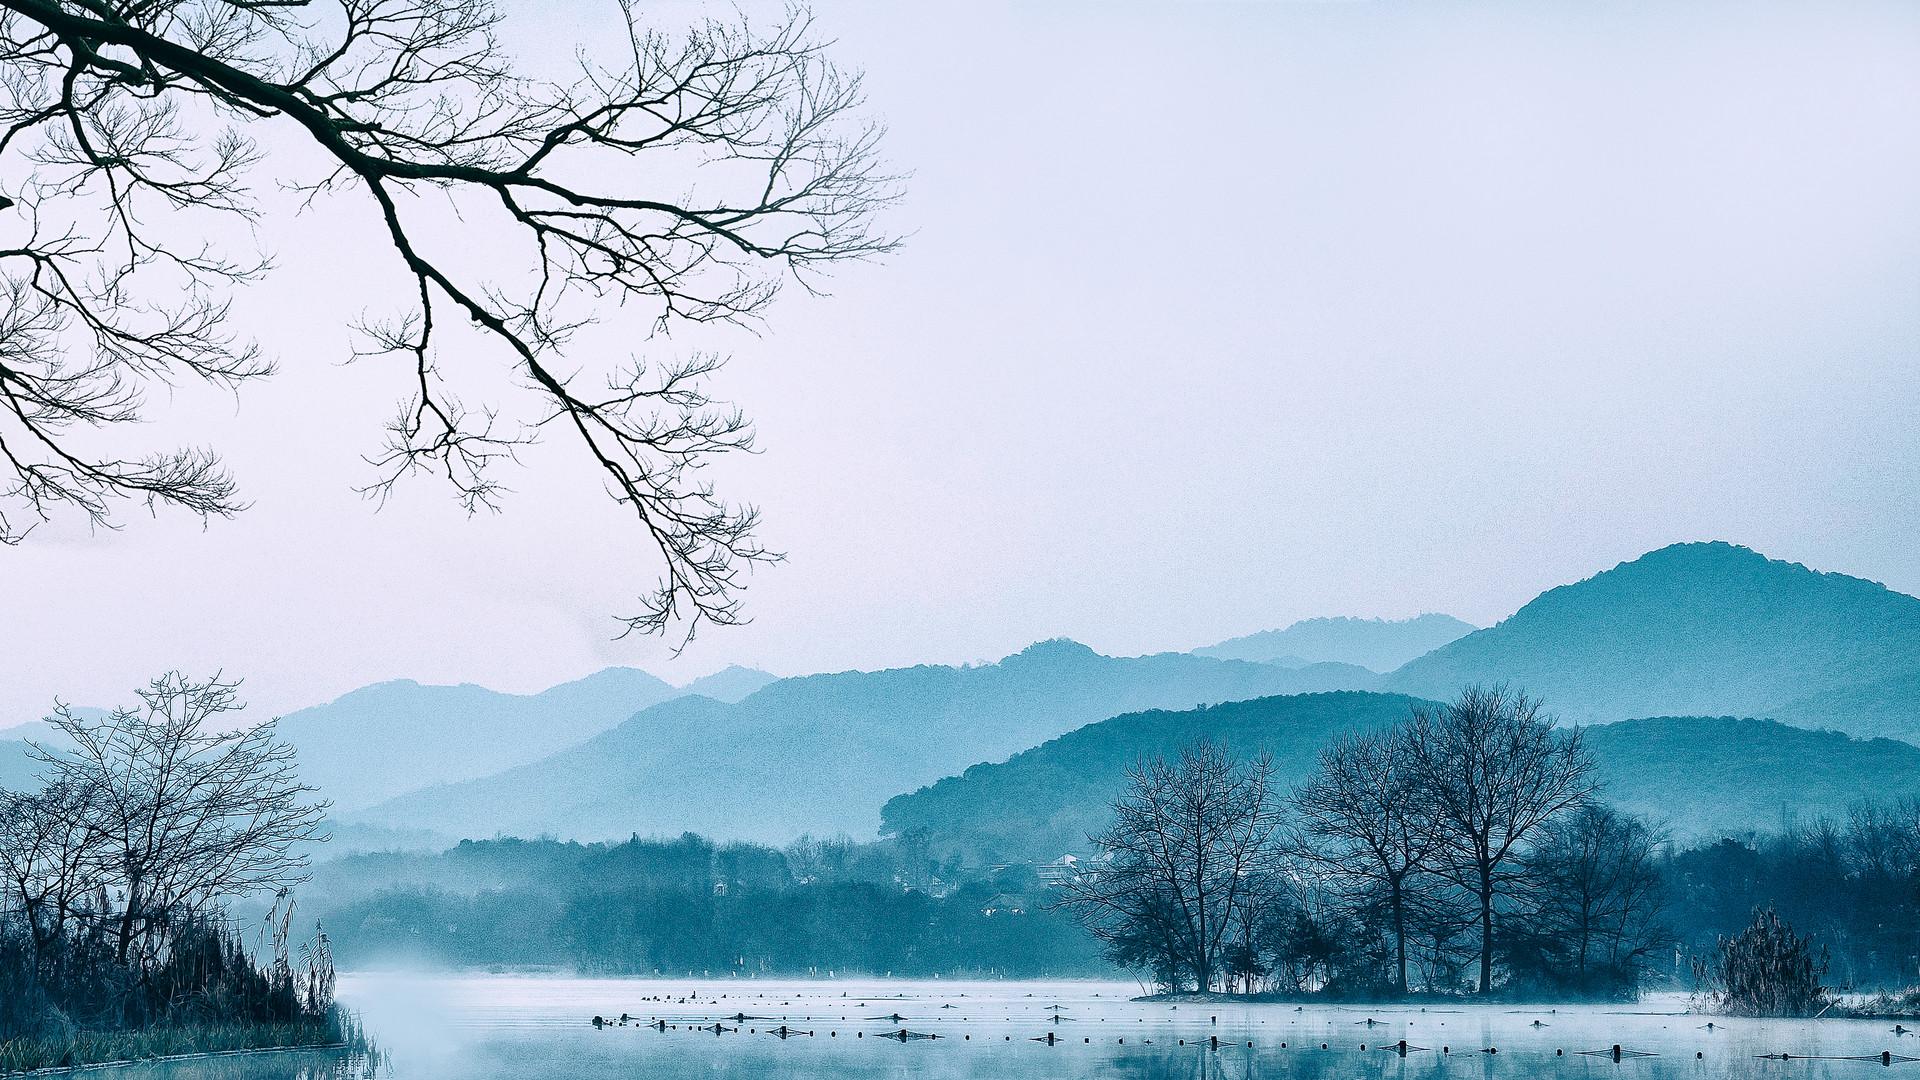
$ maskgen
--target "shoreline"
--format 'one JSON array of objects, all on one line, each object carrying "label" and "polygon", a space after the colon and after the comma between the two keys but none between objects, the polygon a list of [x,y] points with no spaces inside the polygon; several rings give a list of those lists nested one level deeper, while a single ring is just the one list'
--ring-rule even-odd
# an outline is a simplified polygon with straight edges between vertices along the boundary
[{"label": "shoreline", "polygon": [[45,1066],[22,1071],[0,1072],[0,1078],[7,1080],[24,1077],[61,1075],[102,1069],[123,1068],[141,1065],[235,1056],[299,1052],[347,1051],[355,1049],[348,1041],[329,1043],[299,1044],[188,1052],[155,1056],[128,1058],[69,1065]]},{"label": "shoreline", "polygon": [[1680,1006],[1669,1011],[1634,1007],[1660,1005],[1660,993],[1637,1001],[1594,999],[1544,999],[1435,995],[1412,995],[1400,998],[1323,998],[1293,994],[1200,992],[1143,994],[1128,999],[1134,1003],[1165,1004],[1265,1005],[1288,1004],[1299,1006],[1361,1008],[1449,1007],[1453,1008],[1494,1007],[1555,1009],[1559,1007],[1602,1008],[1611,1006],[1633,1014],[1718,1017],[1727,1019],[1864,1020],[1903,1021],[1920,1019],[1920,1009],[1895,1001],[1890,1008],[1874,1006],[1888,1004],[1887,998],[1870,994],[1837,994],[1827,1009],[1813,1016],[1787,1017],[1756,1017],[1697,1008],[1683,996],[1670,1003]]},{"label": "shoreline", "polygon": [[187,1027],[158,1027],[128,1031],[77,1031],[52,1038],[21,1037],[0,1041],[0,1079],[81,1072],[93,1069],[128,1067],[144,1063],[203,1059],[259,1053],[285,1053],[297,1051],[371,1053],[378,1051],[354,1017],[344,1013],[323,1022],[309,1025],[270,1024]]}]

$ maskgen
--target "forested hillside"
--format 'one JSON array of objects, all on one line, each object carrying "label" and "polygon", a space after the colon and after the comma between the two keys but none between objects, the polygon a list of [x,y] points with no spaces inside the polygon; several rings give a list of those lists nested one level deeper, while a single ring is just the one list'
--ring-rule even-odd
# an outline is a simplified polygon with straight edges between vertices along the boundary
[{"label": "forested hillside", "polygon": [[[1418,700],[1398,695],[1350,692],[1261,699],[1190,711],[1137,713],[1094,724],[997,764],[981,765],[889,802],[884,813],[888,833],[926,829],[938,847],[983,860],[1051,858],[1088,849],[1086,837],[1104,827],[1113,795],[1124,787],[1126,769],[1145,755],[1165,755],[1194,738],[1214,738],[1239,754],[1273,751],[1277,782],[1289,787],[1307,775],[1321,746],[1340,734],[1401,721]],[[1844,814],[1856,802],[1920,792],[1920,749],[1904,742],[1859,739],[1762,720],[1725,717],[1666,717],[1592,726],[1586,732],[1602,784],[1601,800],[1668,828],[1679,841],[1746,835],[1824,814]]]}]

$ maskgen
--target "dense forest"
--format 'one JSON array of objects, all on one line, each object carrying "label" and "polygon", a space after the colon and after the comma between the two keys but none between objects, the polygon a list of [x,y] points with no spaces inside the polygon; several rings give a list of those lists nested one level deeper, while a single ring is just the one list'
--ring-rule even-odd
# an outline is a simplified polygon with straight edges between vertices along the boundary
[{"label": "dense forest", "polygon": [[305,892],[330,927],[341,963],[354,967],[387,965],[556,967],[607,974],[971,974],[987,976],[1087,975],[1110,971],[1069,917],[1046,909],[1049,899],[1034,866],[968,871],[936,859],[914,842],[801,841],[783,850],[743,843],[718,844],[690,834],[674,839],[595,844],[509,839],[465,842],[440,855],[362,855],[324,864]]}]

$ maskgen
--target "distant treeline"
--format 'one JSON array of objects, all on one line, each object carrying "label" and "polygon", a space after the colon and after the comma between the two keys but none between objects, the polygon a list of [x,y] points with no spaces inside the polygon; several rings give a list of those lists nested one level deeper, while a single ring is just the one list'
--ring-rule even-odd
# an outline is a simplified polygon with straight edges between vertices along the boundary
[{"label": "distant treeline", "polygon": [[360,855],[323,864],[304,894],[331,932],[340,962],[349,967],[420,963],[461,967],[553,967],[620,975],[871,973],[1024,977],[1109,974],[1093,941],[1067,916],[1044,909],[1050,899],[1033,866],[966,872],[932,858],[919,838],[873,843],[803,840],[783,850],[743,843],[717,844],[689,833],[677,839],[594,844],[512,839],[467,841],[440,855]]},{"label": "distant treeline", "polygon": [[[1067,915],[1050,909],[1062,896],[1033,866],[966,868],[933,857],[916,841],[805,841],[783,850],[747,844],[718,844],[691,836],[597,844],[511,839],[466,842],[443,853],[355,855],[320,865],[303,902],[325,922],[345,966],[422,962],[461,968],[548,967],[615,974],[796,974],[836,972],[1019,977],[1114,974],[1095,941]],[[1650,904],[1657,909],[1659,947],[1640,956],[1644,985],[1690,990],[1693,962],[1747,927],[1757,909],[1772,907],[1827,956],[1827,981],[1842,988],[1907,987],[1920,980],[1920,801],[1864,806],[1787,831],[1658,850],[1652,860]],[[1540,970],[1540,943],[1525,920],[1501,923],[1496,946],[1503,976]],[[1386,959],[1375,946],[1341,957],[1333,937],[1300,920],[1297,963],[1331,961],[1376,966]]]},{"label": "distant treeline", "polygon": [[1740,839],[1728,838],[1672,853],[1660,862],[1667,902],[1665,918],[1683,952],[1705,953],[1721,935],[1731,934],[1756,908],[1770,907],[1825,953],[1828,982],[1846,989],[1910,988],[1920,984],[1920,799],[1908,797],[1885,803],[1865,803],[1776,832]]}]

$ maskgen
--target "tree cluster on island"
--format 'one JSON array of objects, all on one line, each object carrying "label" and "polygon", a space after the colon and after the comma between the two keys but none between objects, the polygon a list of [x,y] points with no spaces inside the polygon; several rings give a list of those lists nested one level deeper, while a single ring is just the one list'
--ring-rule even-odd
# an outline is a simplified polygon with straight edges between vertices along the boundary
[{"label": "tree cluster on island", "polygon": [[[1401,726],[1340,737],[1322,749],[1316,773],[1291,794],[1274,790],[1271,757],[1239,759],[1209,741],[1189,745],[1172,761],[1152,757],[1133,768],[1110,827],[1093,840],[1101,853],[1067,882],[1062,902],[1102,943],[1110,961],[1147,972],[1163,991],[1404,996],[1412,992],[1630,997],[1677,940],[1666,917],[1671,899],[1658,830],[1601,804],[1580,728],[1558,729],[1536,700],[1502,687],[1469,687],[1444,708],[1417,708]],[[1752,966],[1779,958],[1746,936],[1699,963],[1695,982],[1733,1001]]]}]

